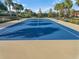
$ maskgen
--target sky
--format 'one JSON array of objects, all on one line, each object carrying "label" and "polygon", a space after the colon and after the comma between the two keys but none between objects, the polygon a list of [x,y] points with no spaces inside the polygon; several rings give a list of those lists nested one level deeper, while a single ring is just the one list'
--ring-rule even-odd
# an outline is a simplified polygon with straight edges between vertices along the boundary
[{"label": "sky", "polygon": [[[36,12],[39,10],[40,7],[42,10],[43,12],[44,10],[44,12],[49,10],[51,7],[54,11],[54,7],[56,3],[59,3],[65,1],[63,0],[14,0],[12,1],[20,3],[26,8],[27,8],[31,9]],[[79,10],[79,7],[75,4],[76,2],[76,0],[72,0],[74,5],[73,5],[72,9]]]},{"label": "sky", "polygon": [[55,4],[59,2],[62,2],[64,0],[16,0],[14,1],[22,4],[23,4],[25,8],[29,8],[32,9],[32,10],[37,12],[39,9],[40,7],[42,10],[43,11],[47,11],[51,8],[54,9]]}]

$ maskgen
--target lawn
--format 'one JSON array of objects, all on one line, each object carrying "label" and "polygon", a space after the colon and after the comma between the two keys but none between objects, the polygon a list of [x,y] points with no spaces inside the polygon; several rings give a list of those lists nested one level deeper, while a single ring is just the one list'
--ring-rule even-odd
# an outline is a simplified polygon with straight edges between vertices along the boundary
[{"label": "lawn", "polygon": [[58,19],[66,22],[68,22],[79,25],[79,18],[66,18],[64,19],[62,18]]}]

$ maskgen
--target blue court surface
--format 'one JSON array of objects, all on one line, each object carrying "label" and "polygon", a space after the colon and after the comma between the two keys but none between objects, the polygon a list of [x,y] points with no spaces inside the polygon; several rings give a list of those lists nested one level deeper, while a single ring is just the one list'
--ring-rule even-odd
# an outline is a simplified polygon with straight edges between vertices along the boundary
[{"label": "blue court surface", "polygon": [[5,28],[1,30],[0,31],[0,40],[78,40],[79,38],[79,32],[76,31],[64,26],[52,21],[49,19],[28,19],[24,21],[13,25]]}]

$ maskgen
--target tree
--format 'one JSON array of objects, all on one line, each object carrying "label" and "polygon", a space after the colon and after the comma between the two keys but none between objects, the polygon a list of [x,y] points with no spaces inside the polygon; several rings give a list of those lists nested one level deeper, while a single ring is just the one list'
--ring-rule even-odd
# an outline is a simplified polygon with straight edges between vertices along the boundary
[{"label": "tree", "polygon": [[54,8],[55,10],[59,11],[60,9],[59,4],[56,4]]},{"label": "tree", "polygon": [[23,11],[24,9],[23,5],[19,4],[19,10],[21,13],[22,9]]},{"label": "tree", "polygon": [[0,1],[0,11],[7,11],[7,7]]},{"label": "tree", "polygon": [[38,17],[42,17],[42,14],[41,7],[38,12]]},{"label": "tree", "polygon": [[23,5],[16,3],[13,4],[13,9],[17,11],[16,12],[17,17],[20,16],[21,16],[21,12],[24,8]]},{"label": "tree", "polygon": [[28,12],[28,16],[31,17],[32,17],[32,13],[33,13],[31,9],[29,9]]},{"label": "tree", "polygon": [[11,10],[11,6],[13,6],[13,1],[11,0],[5,0],[5,4],[8,8],[10,16],[12,15]]},{"label": "tree", "polygon": [[64,3],[66,8],[72,8],[73,4],[71,0],[65,0],[65,2]]},{"label": "tree", "polygon": [[48,15],[48,17],[52,17],[52,9],[50,9]]},{"label": "tree", "polygon": [[20,12],[20,14],[23,9],[24,9],[23,5],[16,3],[13,4],[13,9],[17,11],[15,12]]},{"label": "tree", "polygon": [[48,17],[48,13],[47,12],[43,12],[45,13],[42,13],[43,17]]},{"label": "tree", "polygon": [[25,14],[27,14],[27,17],[31,17],[36,14],[30,9],[25,9]]},{"label": "tree", "polygon": [[34,11],[32,14],[33,17],[37,17],[37,15]]},{"label": "tree", "polygon": [[60,17],[62,12],[64,8],[64,3],[59,3],[55,5],[54,9],[57,10],[59,17]]},{"label": "tree", "polygon": [[[64,2],[56,4],[54,9],[58,11],[59,15],[60,16],[65,15],[69,17],[71,16],[70,9],[72,8],[73,4],[71,0],[65,0]],[[63,15],[63,13],[64,13],[64,14]]]},{"label": "tree", "polygon": [[79,0],[75,0],[77,1],[76,3],[79,7]]},{"label": "tree", "polygon": [[13,5],[13,9],[17,11],[16,12],[17,18],[18,16],[19,8],[19,4],[15,3]]},{"label": "tree", "polygon": [[65,0],[64,4],[65,8],[65,9],[67,12],[66,11],[68,18],[70,15],[70,9],[72,8],[73,4],[71,0]]}]

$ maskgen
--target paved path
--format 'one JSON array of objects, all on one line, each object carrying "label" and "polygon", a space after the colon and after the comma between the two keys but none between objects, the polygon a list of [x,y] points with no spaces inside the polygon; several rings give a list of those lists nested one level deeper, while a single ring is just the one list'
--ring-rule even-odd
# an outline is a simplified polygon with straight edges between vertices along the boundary
[{"label": "paved path", "polygon": [[45,41],[41,40],[40,41],[36,40],[30,41],[26,40],[24,41],[10,41],[4,42],[6,41],[2,42],[0,40],[0,59],[79,59],[79,41],[74,41],[72,40],[68,41],[70,40],[66,41],[68,40],[64,41],[66,40],[61,41],[63,40],[55,40],[57,41],[53,40],[46,40],[48,41],[44,40]]}]

